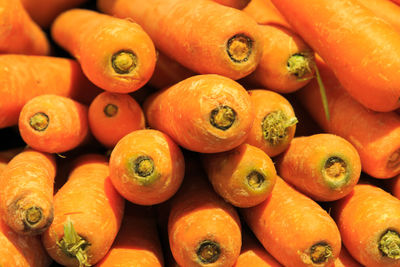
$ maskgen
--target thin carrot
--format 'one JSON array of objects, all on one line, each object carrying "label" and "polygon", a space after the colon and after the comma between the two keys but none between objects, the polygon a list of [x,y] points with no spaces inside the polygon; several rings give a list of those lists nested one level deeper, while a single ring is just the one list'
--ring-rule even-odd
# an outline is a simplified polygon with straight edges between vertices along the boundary
[{"label": "thin carrot", "polygon": [[353,188],[358,182],[361,172],[361,165],[360,158],[357,151],[350,142],[341,137],[331,134],[324,133],[301,137],[297,137],[292,140],[287,150],[280,155],[276,164],[279,175],[287,182],[295,186],[298,190],[317,201],[333,201],[341,198],[351,192]]},{"label": "thin carrot", "polygon": [[89,82],[84,75],[76,61],[70,59],[39,56],[14,55],[8,54],[6,55],[0,55],[0,79],[2,82],[0,89],[0,97],[1,101],[0,108],[0,128],[2,128],[18,124],[18,117],[23,105],[29,100],[34,97],[43,94],[54,94],[69,97],[87,104],[101,91]]},{"label": "thin carrot", "polygon": [[391,24],[400,32],[400,7],[394,3],[389,0],[357,0],[361,5],[370,10],[377,16],[380,17],[385,20]]},{"label": "thin carrot", "polygon": [[333,267],[362,267],[362,265],[355,260],[349,253],[346,248],[342,245],[339,256],[338,257],[335,261]]},{"label": "thin carrot", "polygon": [[90,10],[80,9],[73,9],[65,12],[58,16],[52,25],[51,30],[51,34],[55,41],[73,55],[80,63],[84,72],[90,81],[104,90],[119,93],[128,93],[139,89],[149,80],[154,70],[156,58],[156,54],[154,45],[151,39],[140,25],[131,21],[117,18]]},{"label": "thin carrot", "polygon": [[83,143],[89,134],[87,115],[88,107],[78,102],[66,97],[47,94],[37,96],[27,102],[23,107],[20,114],[18,126],[22,139],[31,147],[42,152],[55,153],[61,153],[72,149]]},{"label": "thin carrot", "polygon": [[360,155],[363,171],[376,178],[390,178],[400,173],[400,117],[394,112],[381,113],[371,111],[364,107],[352,98],[345,90],[329,68],[321,61],[317,59],[317,64],[324,82],[331,116],[329,121],[325,118],[322,105],[320,99],[319,87],[317,81],[312,81],[296,94],[303,105],[321,127],[324,131],[338,135],[352,143]]},{"label": "thin carrot", "polygon": [[100,143],[109,148],[114,147],[119,140],[127,134],[135,130],[144,129],[145,127],[145,121],[144,114],[139,104],[130,95],[113,93],[107,92],[103,92],[96,97],[89,106],[88,115],[88,120],[91,132],[93,135]]},{"label": "thin carrot", "polygon": [[253,108],[255,111],[255,116],[253,124],[249,134],[245,142],[249,144],[257,147],[263,150],[268,156],[273,157],[283,152],[289,145],[294,136],[296,129],[297,118],[295,116],[293,108],[286,98],[275,92],[262,89],[255,89],[253,90],[248,90]]},{"label": "thin carrot", "polygon": [[246,7],[251,0],[213,0],[213,1],[225,6],[226,6],[238,9],[242,9]]},{"label": "thin carrot", "polygon": [[335,219],[339,229],[345,246],[351,255],[362,264],[366,266],[376,267],[381,266],[400,266],[400,200],[379,188],[375,186],[367,184],[357,184],[350,194],[334,203],[332,210],[332,214]]},{"label": "thin carrot", "polygon": [[165,201],[173,196],[179,188],[182,182],[185,168],[184,159],[181,151],[171,138],[160,131],[149,129],[134,131],[122,138],[116,145],[111,153],[110,162],[110,177],[113,184],[120,194],[128,200],[136,204],[145,205],[154,205]]},{"label": "thin carrot", "polygon": [[287,21],[271,2],[271,0],[251,0],[249,4],[242,10],[248,14],[255,19],[258,24],[267,25],[277,25],[282,26],[288,29],[292,29],[291,25]]},{"label": "thin carrot", "polygon": [[119,230],[123,215],[124,207],[124,201],[114,188],[109,178],[109,169],[107,161],[103,156],[95,154],[87,154],[78,158],[68,180],[60,190],[54,195],[54,220],[52,224],[42,236],[42,240],[45,248],[51,257],[60,264],[67,266],[90,266],[95,264],[104,257],[110,248]]},{"label": "thin carrot", "polygon": [[208,177],[215,191],[228,202],[237,207],[250,207],[259,204],[265,200],[271,192],[275,184],[276,176],[276,172],[274,164],[270,158],[265,152],[258,148],[247,144],[243,144],[229,151],[213,154],[202,154],[202,160]]},{"label": "thin carrot", "polygon": [[152,95],[146,100],[143,107],[148,124],[152,127],[166,133],[176,142],[184,148],[194,151],[206,153],[215,153],[230,150],[239,145],[246,139],[247,135],[251,128],[254,116],[252,107],[249,96],[245,89],[238,83],[226,77],[210,74],[191,77]]},{"label": "thin carrot", "polygon": [[292,25],[295,30],[323,59],[332,69],[340,82],[350,95],[366,107],[376,111],[391,111],[400,107],[400,77],[398,73],[400,66],[400,36],[394,27],[382,19],[378,19],[371,11],[360,5],[357,0],[337,0],[333,2],[329,0],[310,0],[306,2],[299,0],[271,0],[278,9]]},{"label": "thin carrot", "polygon": [[102,11],[123,18],[131,18],[139,23],[151,37],[157,47],[168,56],[190,69],[200,74],[219,74],[236,80],[245,76],[253,71],[261,58],[262,50],[262,44],[256,23],[250,16],[239,10],[224,6],[211,1],[199,0],[149,0],[145,1],[137,0],[100,0],[97,7]]},{"label": "thin carrot", "polygon": [[325,210],[320,207],[317,203],[294,189],[283,180],[278,177],[274,188],[269,198],[261,204],[251,208],[241,209],[244,219],[258,239],[269,253],[282,264],[287,267],[314,266],[330,266],[338,256],[341,248],[341,239],[339,231],[335,223]]}]

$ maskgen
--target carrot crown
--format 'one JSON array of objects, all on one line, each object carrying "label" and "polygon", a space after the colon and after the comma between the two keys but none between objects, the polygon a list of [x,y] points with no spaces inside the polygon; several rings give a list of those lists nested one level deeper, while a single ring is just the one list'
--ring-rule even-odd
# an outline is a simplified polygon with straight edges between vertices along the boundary
[{"label": "carrot crown", "polygon": [[312,74],[315,67],[315,63],[314,58],[312,53],[296,53],[292,55],[291,55],[287,61],[287,67],[288,71],[290,74],[295,76],[298,80],[302,81],[314,78]]},{"label": "carrot crown", "polygon": [[155,165],[153,160],[150,156],[144,155],[135,155],[127,159],[126,168],[127,172],[129,176],[137,180],[140,184],[145,186],[150,185],[160,178],[160,174],[156,170]]},{"label": "carrot crown", "polygon": [[253,40],[249,37],[243,34],[237,34],[232,37],[228,40],[226,50],[229,57],[232,61],[236,63],[240,63],[248,61],[249,58],[252,52]]},{"label": "carrot crown", "polygon": [[265,177],[263,174],[256,170],[254,170],[247,175],[247,180],[248,184],[252,189],[256,190],[262,188],[265,183]]},{"label": "carrot crown", "polygon": [[41,112],[37,112],[39,113],[35,113],[31,118],[30,117],[29,124],[34,130],[39,131],[43,131],[48,127],[49,123],[49,118],[46,113]]},{"label": "carrot crown", "polygon": [[111,117],[115,116],[118,112],[118,106],[117,106],[113,104],[107,104],[104,108],[103,113],[104,111],[104,113],[107,117]]},{"label": "carrot crown", "polygon": [[315,244],[310,247],[308,252],[301,255],[303,262],[307,264],[322,264],[328,261],[330,259],[329,258],[333,257],[333,254],[331,246],[327,243],[323,241]]},{"label": "carrot crown", "polygon": [[387,257],[397,260],[400,259],[400,236],[398,232],[394,230],[387,230],[381,237],[379,240],[379,245],[378,247],[382,254]]},{"label": "carrot crown", "polygon": [[219,106],[211,111],[210,118],[210,123],[215,127],[222,130],[226,130],[230,128],[232,126],[236,119],[236,112],[231,107],[224,105],[220,106]]},{"label": "carrot crown", "polygon": [[324,165],[322,168],[322,176],[325,182],[329,187],[334,189],[339,188],[345,185],[349,182],[350,178],[350,171],[349,164],[347,164],[346,160],[339,156],[330,156],[326,161],[325,159]]},{"label": "carrot crown", "polygon": [[203,240],[199,245],[196,252],[198,258],[202,263],[207,264],[213,263],[217,261],[219,257],[221,252],[220,245],[217,243],[213,241],[209,240]]},{"label": "carrot crown", "polygon": [[123,51],[119,51],[112,55],[111,62],[112,67],[116,73],[121,74],[129,74],[134,71],[138,64],[138,59],[136,55],[131,51],[127,50],[121,50]]},{"label": "carrot crown", "polygon": [[268,113],[264,118],[261,125],[264,139],[272,145],[278,145],[283,142],[287,137],[288,128],[296,124],[298,121],[296,117],[289,118],[282,110],[279,110]]}]

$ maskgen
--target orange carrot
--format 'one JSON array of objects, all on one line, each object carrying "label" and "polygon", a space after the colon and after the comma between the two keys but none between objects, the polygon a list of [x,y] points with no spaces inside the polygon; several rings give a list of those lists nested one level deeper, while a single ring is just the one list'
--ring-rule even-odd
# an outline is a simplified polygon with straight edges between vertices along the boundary
[{"label": "orange carrot", "polygon": [[45,94],[33,98],[26,103],[22,108],[19,119],[19,130],[22,138],[29,146],[40,151],[52,153],[61,153],[72,149],[83,143],[89,134],[87,118],[87,106],[84,105],[67,97]]},{"label": "orange carrot", "polygon": [[11,1],[7,0],[0,0],[0,8],[1,12],[0,19],[0,54],[4,53],[15,54],[47,55],[50,53],[50,44],[45,34],[35,22],[31,19],[21,3],[20,0],[15,0]]},{"label": "orange carrot", "polygon": [[314,80],[303,89],[299,91],[297,95],[304,106],[323,129],[327,132],[335,134],[340,136],[352,143],[360,155],[363,171],[376,178],[390,178],[400,173],[400,117],[395,112],[381,113],[371,111],[359,104],[347,93],[329,68],[322,61],[317,60],[318,68],[324,83],[329,105],[330,117],[329,121],[325,118],[322,104],[320,100],[320,96],[318,83]]},{"label": "orange carrot", "polygon": [[400,0],[390,0],[393,2],[398,5],[400,5]]},{"label": "orange carrot", "polygon": [[377,16],[380,17],[390,23],[400,32],[400,7],[394,3],[389,0],[357,0],[361,5],[370,10]]},{"label": "orange carrot", "polygon": [[253,108],[255,111],[255,118],[249,134],[245,142],[249,144],[257,147],[263,150],[268,156],[273,157],[283,152],[289,145],[294,136],[296,129],[297,118],[296,118],[291,104],[281,95],[272,91],[260,89],[253,90],[248,90]]},{"label": "orange carrot", "polygon": [[149,125],[154,128],[166,133],[176,142],[184,148],[194,151],[206,153],[215,153],[230,150],[239,145],[245,140],[252,124],[254,115],[249,96],[245,89],[238,83],[226,77],[218,75],[209,74],[207,75],[197,75],[184,80],[164,90],[157,92],[149,97],[144,104],[144,112]]},{"label": "orange carrot", "polygon": [[60,264],[67,266],[90,266],[95,264],[104,257],[110,248],[119,230],[123,215],[124,207],[124,201],[114,188],[109,178],[109,169],[107,161],[103,156],[95,154],[86,154],[78,159],[66,183],[54,196],[54,221],[43,235],[42,240],[45,248],[51,257]]},{"label": "orange carrot", "polygon": [[15,148],[11,149],[5,150],[0,151],[0,175],[4,170],[10,160],[16,155],[21,152],[22,152],[23,148]]},{"label": "orange carrot", "polygon": [[219,3],[219,4],[227,6],[238,9],[242,9],[246,7],[251,0],[212,0],[215,2]]},{"label": "orange carrot", "polygon": [[389,180],[388,181],[389,185],[389,189],[392,194],[399,199],[400,199],[400,177],[398,174],[397,176]]},{"label": "orange carrot", "polygon": [[84,72],[89,80],[101,88],[108,91],[120,93],[128,93],[139,89],[149,80],[154,70],[156,57],[154,45],[147,33],[137,24],[131,21],[113,17],[90,10],[80,9],[73,9],[65,12],[57,17],[51,28],[51,34],[55,41],[73,55],[80,63]]},{"label": "orange carrot", "polygon": [[353,192],[336,202],[332,209],[332,213],[335,219],[341,234],[344,244],[351,255],[363,265],[372,267],[385,266],[389,267],[396,266],[400,266],[400,200],[379,188],[375,186],[367,184],[359,184],[354,187]]},{"label": "orange carrot", "polygon": [[141,108],[134,98],[126,94],[120,94],[107,92],[103,92],[96,97],[89,106],[88,115],[88,120],[91,132],[98,141],[105,146],[110,148],[114,147],[121,138],[127,134],[135,130],[144,129],[145,127],[145,120],[143,112]]},{"label": "orange carrot", "polygon": [[361,165],[360,158],[356,150],[350,142],[338,136],[331,134],[316,134],[311,136],[299,137],[294,138],[287,150],[280,155],[277,162],[277,169],[280,176],[287,182],[293,185],[296,189],[317,201],[331,201],[339,199],[350,193],[359,180],[361,169]]},{"label": "orange carrot", "polygon": [[400,107],[400,77],[398,73],[400,66],[400,36],[393,26],[383,20],[378,18],[369,10],[361,6],[357,0],[337,0],[333,2],[329,0],[310,0],[306,2],[299,0],[271,0],[278,9],[292,25],[295,30],[323,59],[332,69],[340,82],[350,95],[366,107],[376,111],[391,111]]},{"label": "orange carrot", "polygon": [[229,151],[213,154],[203,154],[202,157],[205,169],[209,179],[215,191],[228,202],[237,207],[251,207],[261,203],[266,199],[271,192],[275,184],[276,176],[276,172],[274,164],[268,155],[259,148],[247,144],[243,144]]},{"label": "orange carrot", "polygon": [[2,82],[0,89],[0,97],[1,101],[0,108],[0,128],[16,125],[18,122],[18,118],[21,108],[27,101],[36,96],[43,94],[54,94],[69,97],[84,103],[88,103],[101,91],[91,84],[85,77],[76,61],[70,59],[38,56],[12,55],[0,55],[0,79]]},{"label": "orange carrot", "polygon": [[168,56],[190,69],[201,74],[219,74],[236,80],[245,76],[254,71],[261,57],[262,51],[262,44],[256,23],[250,16],[239,10],[224,6],[211,1],[199,0],[149,0],[145,1],[137,0],[100,0],[97,7],[102,11],[123,18],[131,18],[139,23],[150,36],[158,48]]},{"label": "orange carrot", "polygon": [[320,207],[317,203],[294,189],[278,177],[274,188],[269,198],[261,204],[251,208],[241,209],[244,219],[258,239],[269,253],[282,264],[287,267],[314,266],[330,266],[338,256],[341,248],[341,239],[339,231],[335,223],[325,210]]},{"label": "orange carrot", "polygon": [[349,253],[346,248],[342,245],[339,256],[335,261],[333,266],[336,267],[362,267],[362,265],[357,262]]},{"label": "orange carrot", "polygon": [[111,153],[110,162],[110,177],[113,184],[120,194],[128,200],[136,204],[145,205],[154,205],[165,201],[174,195],[179,188],[183,179],[185,167],[183,155],[179,148],[170,137],[160,131],[149,129],[134,131],[122,138],[116,145]]},{"label": "orange carrot", "polygon": [[287,21],[271,2],[271,0],[251,0],[249,4],[242,10],[248,14],[255,19],[258,24],[267,25],[277,25],[282,26],[288,29],[292,29],[290,24]]}]

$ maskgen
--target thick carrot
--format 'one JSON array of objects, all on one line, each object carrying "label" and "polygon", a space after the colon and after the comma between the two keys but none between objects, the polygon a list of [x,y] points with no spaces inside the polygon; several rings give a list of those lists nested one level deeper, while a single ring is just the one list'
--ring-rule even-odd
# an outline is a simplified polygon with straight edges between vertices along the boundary
[{"label": "thick carrot", "polygon": [[139,23],[151,37],[157,47],[168,56],[190,69],[201,74],[219,74],[236,80],[245,76],[254,71],[261,57],[262,51],[262,44],[256,23],[250,16],[239,10],[224,6],[211,1],[201,0],[149,0],[145,1],[137,0],[99,0],[97,5],[101,11],[123,18],[131,18]]},{"label": "thick carrot", "polygon": [[276,165],[279,175],[287,182],[293,185],[298,190],[317,201],[331,201],[339,199],[351,192],[353,188],[358,182],[361,172],[361,165],[360,158],[357,151],[350,142],[341,137],[331,134],[324,134],[326,133],[294,138],[286,151],[281,154],[278,159]]},{"label": "thick carrot", "polygon": [[360,155],[363,171],[376,178],[390,178],[400,173],[400,117],[394,112],[381,113],[371,111],[364,107],[352,98],[345,90],[336,78],[331,70],[321,61],[317,60],[318,68],[325,86],[328,101],[330,116],[329,122],[325,117],[320,99],[319,87],[316,79],[300,90],[297,95],[301,102],[311,115],[326,132],[332,133],[340,136],[352,143]]},{"label": "thick carrot", "polygon": [[377,16],[380,17],[385,20],[391,24],[400,32],[400,7],[394,3],[389,0],[357,0],[361,5],[370,10]]},{"label": "thick carrot", "polygon": [[251,0],[212,0],[215,2],[219,3],[219,4],[234,8],[238,9],[242,9],[246,7]]},{"label": "thick carrot", "polygon": [[366,107],[376,111],[391,111],[400,107],[400,76],[397,72],[400,68],[400,36],[394,27],[382,19],[378,19],[371,11],[360,5],[357,0],[337,0],[333,2],[329,0],[310,0],[306,2],[299,0],[271,0],[278,9],[292,25],[295,30],[324,60],[332,69],[340,82],[350,95]]},{"label": "thick carrot", "polygon": [[91,132],[93,135],[100,143],[109,148],[114,147],[119,140],[127,134],[135,130],[144,129],[145,127],[145,120],[143,111],[139,104],[130,95],[113,93],[107,92],[103,92],[96,97],[89,106],[88,115],[88,120]]},{"label": "thick carrot", "polygon": [[0,55],[0,79],[2,82],[0,89],[0,97],[1,101],[0,108],[0,128],[16,125],[18,122],[18,118],[21,108],[27,101],[36,96],[43,94],[54,94],[69,97],[87,104],[101,91],[89,82],[84,75],[76,61],[70,59],[39,56],[9,55]]},{"label": "thick carrot", "polygon": [[46,55],[50,54],[50,44],[45,34],[35,22],[31,19],[21,3],[20,0],[15,0],[11,1],[7,0],[0,0],[0,54],[4,53],[15,54]]},{"label": "thick carrot", "polygon": [[181,151],[171,138],[160,131],[149,129],[134,131],[122,138],[116,145],[112,151],[110,159],[110,177],[113,184],[120,194],[128,200],[136,204],[145,205],[154,205],[165,201],[173,196],[179,188],[183,179],[185,167],[184,159]]},{"label": "thick carrot", "polygon": [[287,267],[312,266],[330,266],[338,256],[341,248],[341,239],[339,231],[335,223],[325,210],[320,207],[317,203],[294,189],[283,180],[278,177],[274,188],[269,198],[261,204],[251,208],[241,209],[244,219],[258,239],[269,253],[282,264]]},{"label": "thick carrot", "polygon": [[282,26],[288,29],[292,29],[291,26],[282,15],[276,8],[272,3],[271,0],[251,0],[249,4],[242,10],[248,14],[255,19],[258,24],[267,25],[277,25]]},{"label": "thick carrot", "polygon": [[60,190],[54,195],[54,220],[52,224],[42,236],[44,246],[51,257],[60,264],[67,266],[89,266],[93,265],[103,258],[110,248],[119,230],[123,215],[124,209],[124,200],[113,187],[109,177],[109,169],[107,161],[103,156],[95,154],[87,154],[77,159],[76,164],[73,168],[68,180]]},{"label": "thick carrot", "polygon": [[245,142],[249,144],[257,147],[263,150],[268,156],[273,157],[283,152],[289,145],[294,136],[296,129],[297,118],[295,116],[293,108],[286,98],[275,92],[262,89],[256,89],[252,90],[248,90],[253,108],[255,112],[254,121],[249,134]]},{"label": "thick carrot", "polygon": [[156,58],[156,54],[154,44],[148,35],[138,24],[131,21],[113,17],[90,10],[80,9],[74,9],[64,12],[58,16],[52,25],[51,30],[51,34],[55,41],[73,55],[80,63],[84,72],[89,80],[101,88],[108,91],[120,93],[128,93],[139,89],[149,80],[154,70]]},{"label": "thick carrot", "polygon": [[18,126],[22,138],[29,146],[37,150],[50,153],[61,153],[72,149],[80,145],[88,138],[89,130],[87,116],[88,109],[85,105],[66,97],[55,95],[46,94],[37,96],[27,102],[23,107],[20,114]]},{"label": "thick carrot", "polygon": [[338,257],[335,261],[333,267],[362,267],[362,265],[355,260],[349,253],[346,248],[342,245],[339,256]]},{"label": "thick carrot", "polygon": [[152,95],[146,100],[143,107],[148,124],[152,127],[166,133],[176,142],[183,147],[193,151],[207,153],[215,153],[230,150],[239,145],[246,139],[247,135],[251,128],[254,117],[253,111],[249,96],[245,89],[238,83],[226,77],[210,74],[191,77]]},{"label": "thick carrot", "polygon": [[265,152],[258,148],[248,144],[243,144],[229,151],[213,154],[202,154],[203,163],[209,179],[215,191],[228,202],[237,207],[250,207],[259,204],[265,200],[271,192],[275,184],[276,176],[276,172],[274,164],[270,158]]},{"label": "thick carrot", "polygon": [[314,53],[306,43],[295,33],[283,27],[272,25],[258,25],[262,36],[264,45],[262,57],[255,71],[244,78],[244,82],[251,84],[253,88],[266,88],[281,93],[288,93],[296,91],[308,83],[313,78],[315,65],[314,58]]},{"label": "thick carrot", "polygon": [[367,184],[359,184],[354,187],[353,192],[336,202],[332,209],[332,214],[335,219],[339,229],[345,246],[351,255],[362,264],[366,266],[376,267],[381,266],[400,266],[400,200],[379,188],[375,186]]}]

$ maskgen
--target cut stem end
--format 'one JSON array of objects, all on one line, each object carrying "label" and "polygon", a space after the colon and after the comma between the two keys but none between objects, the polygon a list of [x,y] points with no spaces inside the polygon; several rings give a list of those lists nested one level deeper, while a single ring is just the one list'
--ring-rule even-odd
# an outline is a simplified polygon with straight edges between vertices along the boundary
[{"label": "cut stem end", "polygon": [[37,224],[42,220],[43,216],[42,209],[39,207],[34,206],[32,207],[31,207],[25,211],[24,222],[31,227]]},{"label": "cut stem end", "polygon": [[332,249],[330,245],[324,242],[322,242],[320,243],[314,244],[310,249],[310,257],[312,262],[316,264],[319,264],[327,262],[333,255],[332,253]]},{"label": "cut stem end", "polygon": [[397,150],[391,154],[388,160],[387,164],[387,168],[392,169],[397,168],[400,164],[400,149]]},{"label": "cut stem end", "polygon": [[322,175],[325,181],[328,185],[330,188],[335,189],[343,186],[347,184],[349,180],[350,176],[348,166],[346,162],[341,158],[337,156],[332,156],[327,159],[322,170]]},{"label": "cut stem end", "polygon": [[278,110],[268,113],[264,118],[261,125],[264,139],[265,140],[272,145],[277,145],[283,142],[287,137],[289,127],[295,125],[298,121],[296,117],[289,118],[282,110]]},{"label": "cut stem end", "polygon": [[114,117],[118,112],[118,106],[117,106],[113,104],[107,104],[104,108],[103,113],[104,111],[104,114],[108,117]]},{"label": "cut stem end", "polygon": [[34,130],[39,131],[45,131],[49,124],[49,118],[46,113],[40,112],[36,112],[29,120],[29,124]]},{"label": "cut stem end", "polygon": [[221,130],[226,130],[230,128],[232,126],[236,119],[236,113],[231,107],[223,105],[224,106],[219,106],[211,111],[210,118],[210,122],[212,126]]},{"label": "cut stem end", "polygon": [[252,171],[247,177],[247,181],[249,186],[253,189],[258,189],[262,188],[265,183],[265,179],[264,175],[257,171]]},{"label": "cut stem end", "polygon": [[387,230],[381,237],[379,241],[379,249],[383,255],[389,258],[397,260],[400,259],[400,236],[398,232],[393,230]]},{"label": "cut stem end", "polygon": [[237,34],[232,37],[228,40],[226,50],[229,57],[233,62],[238,63],[242,63],[248,61],[250,56],[252,52],[253,40],[249,37],[243,34]]},{"label": "cut stem end", "polygon": [[116,73],[121,74],[128,74],[132,72],[137,66],[138,60],[136,55],[131,51],[127,51],[123,50],[118,52],[112,55],[111,62],[112,67]]},{"label": "cut stem end", "polygon": [[201,262],[206,264],[213,263],[217,261],[221,253],[220,246],[219,244],[213,241],[209,240],[206,240],[201,242],[198,248],[196,253],[198,257],[198,258]]},{"label": "cut stem end", "polygon": [[308,78],[309,79],[313,78],[312,73],[313,75],[313,69],[315,65],[314,61],[312,56],[311,56],[307,54],[297,53],[290,56],[287,62],[287,68],[289,73],[294,76],[301,81],[302,81]]}]

